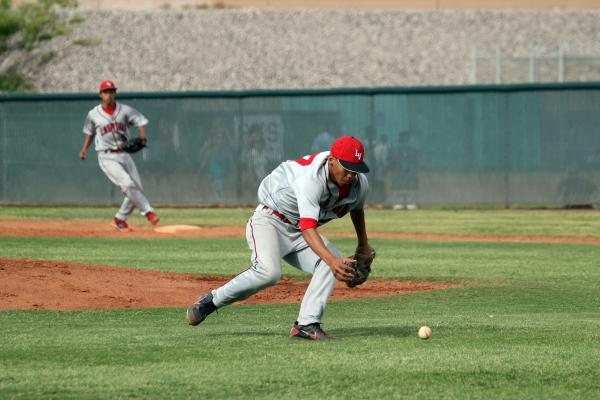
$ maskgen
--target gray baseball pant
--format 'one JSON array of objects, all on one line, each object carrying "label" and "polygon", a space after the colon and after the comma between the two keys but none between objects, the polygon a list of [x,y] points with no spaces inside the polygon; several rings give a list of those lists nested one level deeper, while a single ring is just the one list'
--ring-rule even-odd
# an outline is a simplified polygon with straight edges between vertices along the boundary
[{"label": "gray baseball pant", "polygon": [[[247,242],[252,252],[250,268],[241,273],[223,286],[212,291],[214,303],[218,308],[247,298],[259,291],[277,283],[281,277],[281,259],[298,269],[313,275],[302,301],[298,318],[298,324],[303,325],[321,322],[327,301],[335,286],[336,280],[328,265],[320,259],[308,245],[298,229],[275,216],[270,209],[265,209],[260,204],[247,224],[246,231]],[[326,238],[322,238],[329,250],[338,258],[341,254]]]},{"label": "gray baseball pant", "polygon": [[118,219],[125,220],[133,211],[136,206],[143,215],[153,210],[144,194],[140,177],[135,164],[131,156],[127,153],[117,153],[98,151],[98,160],[100,167],[110,181],[119,187],[125,198],[121,206],[116,215]]}]

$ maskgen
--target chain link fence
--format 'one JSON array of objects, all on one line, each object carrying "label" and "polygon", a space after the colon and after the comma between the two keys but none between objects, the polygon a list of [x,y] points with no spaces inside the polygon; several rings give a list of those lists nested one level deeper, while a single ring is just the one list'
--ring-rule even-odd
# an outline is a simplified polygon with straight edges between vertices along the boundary
[{"label": "chain link fence", "polygon": [[[575,206],[599,203],[600,171],[600,84],[554,84],[545,85],[403,88],[202,93],[120,93],[118,100],[133,106],[148,117],[149,147],[134,156],[147,194],[153,204],[186,205],[238,205],[256,203],[256,189],[262,178],[282,161],[325,150],[338,135],[355,135],[366,145],[366,161],[372,169],[369,178],[371,184],[370,203],[401,207],[416,205],[544,205]],[[77,158],[83,141],[82,125],[88,110],[98,103],[96,95],[5,95],[0,97],[0,203],[46,205],[102,205],[120,202],[122,195],[101,172],[93,151],[86,162]]]}]

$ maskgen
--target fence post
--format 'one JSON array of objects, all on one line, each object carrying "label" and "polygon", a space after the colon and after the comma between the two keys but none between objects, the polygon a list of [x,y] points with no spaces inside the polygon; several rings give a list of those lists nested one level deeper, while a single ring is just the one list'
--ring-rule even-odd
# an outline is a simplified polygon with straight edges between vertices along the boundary
[{"label": "fence post", "polygon": [[1,178],[0,191],[0,203],[3,203],[7,201],[7,157],[8,153],[7,149],[8,145],[8,134],[7,119],[5,113],[5,103],[0,101],[0,124],[2,127],[0,134],[2,142],[2,159],[0,163]]},{"label": "fence post", "polygon": [[509,121],[510,109],[510,98],[511,94],[508,93],[501,98],[502,104],[502,111],[500,114],[500,120],[502,124],[502,131],[504,138],[504,169],[503,173],[505,193],[504,200],[504,205],[506,209],[510,208],[511,204],[510,178],[511,166],[511,139],[510,135],[511,133],[509,127],[511,125]]}]

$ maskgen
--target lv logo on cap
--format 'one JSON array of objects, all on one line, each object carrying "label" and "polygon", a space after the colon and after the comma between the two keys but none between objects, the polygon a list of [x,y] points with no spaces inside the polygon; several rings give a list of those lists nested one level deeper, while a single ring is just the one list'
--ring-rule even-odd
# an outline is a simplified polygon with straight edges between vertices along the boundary
[{"label": "lv logo on cap", "polygon": [[362,153],[358,152],[358,149],[355,149],[355,155],[359,161],[360,159],[361,161]]}]

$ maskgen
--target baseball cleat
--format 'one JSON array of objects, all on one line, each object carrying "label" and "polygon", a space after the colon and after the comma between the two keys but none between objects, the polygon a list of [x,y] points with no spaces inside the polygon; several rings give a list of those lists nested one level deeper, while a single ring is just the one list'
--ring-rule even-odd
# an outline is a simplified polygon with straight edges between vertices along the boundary
[{"label": "baseball cleat", "polygon": [[156,225],[159,221],[160,219],[154,212],[150,211],[146,213],[146,217],[147,219],[152,225]]},{"label": "baseball cleat", "polygon": [[116,216],[111,223],[111,224],[116,230],[121,231],[129,231],[130,229],[126,221],[124,220],[118,219]]},{"label": "baseball cleat", "polygon": [[299,325],[297,321],[295,321],[291,328],[290,338],[293,339],[318,340],[332,340],[339,339],[339,337],[328,334],[320,328],[320,323],[316,323],[305,325]]},{"label": "baseball cleat", "polygon": [[213,296],[211,292],[210,292],[199,297],[195,303],[188,307],[186,315],[187,319],[189,325],[195,326],[199,324],[206,319],[206,317],[217,309],[213,302]]}]

